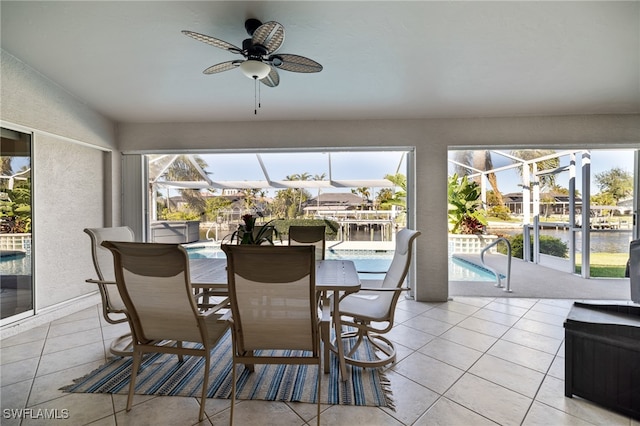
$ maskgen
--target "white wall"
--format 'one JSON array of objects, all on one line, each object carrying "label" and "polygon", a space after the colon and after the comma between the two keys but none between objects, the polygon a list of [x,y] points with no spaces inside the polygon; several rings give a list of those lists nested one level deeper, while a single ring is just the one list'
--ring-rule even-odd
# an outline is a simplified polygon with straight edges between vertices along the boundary
[{"label": "white wall", "polygon": [[116,149],[115,125],[88,107],[82,102],[5,51],[0,51],[0,95],[1,103],[0,118],[2,126],[33,133],[33,193],[34,197],[33,226],[34,235],[33,246],[35,263],[34,278],[36,285],[36,310],[47,315],[69,300],[77,300],[76,309],[85,302],[83,297],[95,293],[97,289],[83,281],[94,275],[89,248],[89,238],[82,232],[82,228],[120,224],[120,154],[113,155],[107,151]]},{"label": "white wall", "polygon": [[505,146],[514,148],[535,147],[559,147],[570,148],[621,147],[640,147],[640,115],[586,116],[409,120],[253,122],[134,124],[119,124],[119,144],[122,152],[192,149],[293,148],[315,147],[416,146],[416,206],[417,228],[424,233],[417,241],[417,278],[415,297],[422,301],[444,301],[448,298],[446,190],[447,166],[447,150],[452,147],[482,146],[486,147]]}]

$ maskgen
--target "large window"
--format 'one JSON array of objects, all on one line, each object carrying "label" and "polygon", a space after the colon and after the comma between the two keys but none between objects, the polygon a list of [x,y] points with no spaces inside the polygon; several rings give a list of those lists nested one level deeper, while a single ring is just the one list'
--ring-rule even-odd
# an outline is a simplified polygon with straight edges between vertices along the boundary
[{"label": "large window", "polygon": [[31,248],[32,234],[32,220],[31,209],[32,204],[31,165],[31,135],[4,128],[1,130],[0,153],[1,166],[0,177],[0,283],[1,321],[5,323],[32,314],[34,308],[32,272],[32,252]]},{"label": "large window", "polygon": [[[211,224],[220,232],[232,231],[243,214],[251,213],[268,218],[291,219],[330,219],[340,225],[339,239],[391,241],[393,232],[399,227],[407,225],[407,182],[412,178],[409,174],[412,150],[408,149],[380,150],[336,150],[236,152],[221,152],[147,155],[150,194],[149,203],[149,221],[197,220]],[[212,239],[211,234],[202,238]]]}]

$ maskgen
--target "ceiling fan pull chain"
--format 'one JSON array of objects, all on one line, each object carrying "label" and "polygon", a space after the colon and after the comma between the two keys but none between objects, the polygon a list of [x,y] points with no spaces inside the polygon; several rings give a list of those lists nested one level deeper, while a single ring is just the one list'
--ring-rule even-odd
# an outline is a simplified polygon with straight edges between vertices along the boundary
[{"label": "ceiling fan pull chain", "polygon": [[258,82],[258,108],[261,108],[261,86]]},{"label": "ceiling fan pull chain", "polygon": [[258,84],[257,76],[254,76],[254,115],[257,115],[257,105],[259,105],[257,98]]}]

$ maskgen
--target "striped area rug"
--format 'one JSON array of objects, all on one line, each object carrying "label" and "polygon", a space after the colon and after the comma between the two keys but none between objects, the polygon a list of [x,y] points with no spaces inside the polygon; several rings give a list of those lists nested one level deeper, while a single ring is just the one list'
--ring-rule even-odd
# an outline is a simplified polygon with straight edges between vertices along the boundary
[{"label": "striped area rug", "polygon": [[[317,399],[316,388],[317,367],[306,365],[255,365],[255,371],[251,373],[239,364],[237,387],[237,399],[250,399],[315,403]],[[183,362],[179,362],[176,355],[162,354],[149,354],[144,357],[136,382],[135,393],[141,395],[200,396],[203,377],[204,361],[202,357],[185,356]],[[384,374],[379,369],[365,369],[358,367],[346,366],[351,380],[345,381],[340,380],[339,365],[336,355],[331,352],[330,373],[322,376],[321,402],[334,405],[386,406],[393,408],[390,385]],[[63,387],[62,391],[80,393],[105,393],[128,394],[132,361],[131,357],[118,357],[85,376],[74,380],[73,384]],[[231,332],[227,333],[211,353],[212,367],[209,376],[208,397],[230,399],[232,381]],[[373,355],[370,347],[363,347],[359,356],[368,357]],[[347,342],[347,349],[352,342]]]}]

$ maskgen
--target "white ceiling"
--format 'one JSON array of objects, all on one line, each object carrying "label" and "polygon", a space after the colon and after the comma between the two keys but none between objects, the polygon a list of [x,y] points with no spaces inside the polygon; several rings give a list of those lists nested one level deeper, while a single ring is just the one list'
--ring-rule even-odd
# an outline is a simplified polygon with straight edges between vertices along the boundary
[{"label": "white ceiling", "polygon": [[[290,1],[232,2],[144,1],[111,2],[1,1],[1,47],[106,116],[118,122],[163,122],[264,120],[296,120],[471,117],[583,114],[640,113],[640,2],[386,2]],[[209,76],[201,72],[211,65],[241,57],[180,34],[186,29],[210,35],[239,46],[247,36],[243,22],[250,17],[281,22],[287,31],[281,52],[303,55],[322,63],[324,71],[312,75],[280,71],[281,82],[277,88],[261,87],[262,107],[254,117],[254,84],[237,69]]]}]

